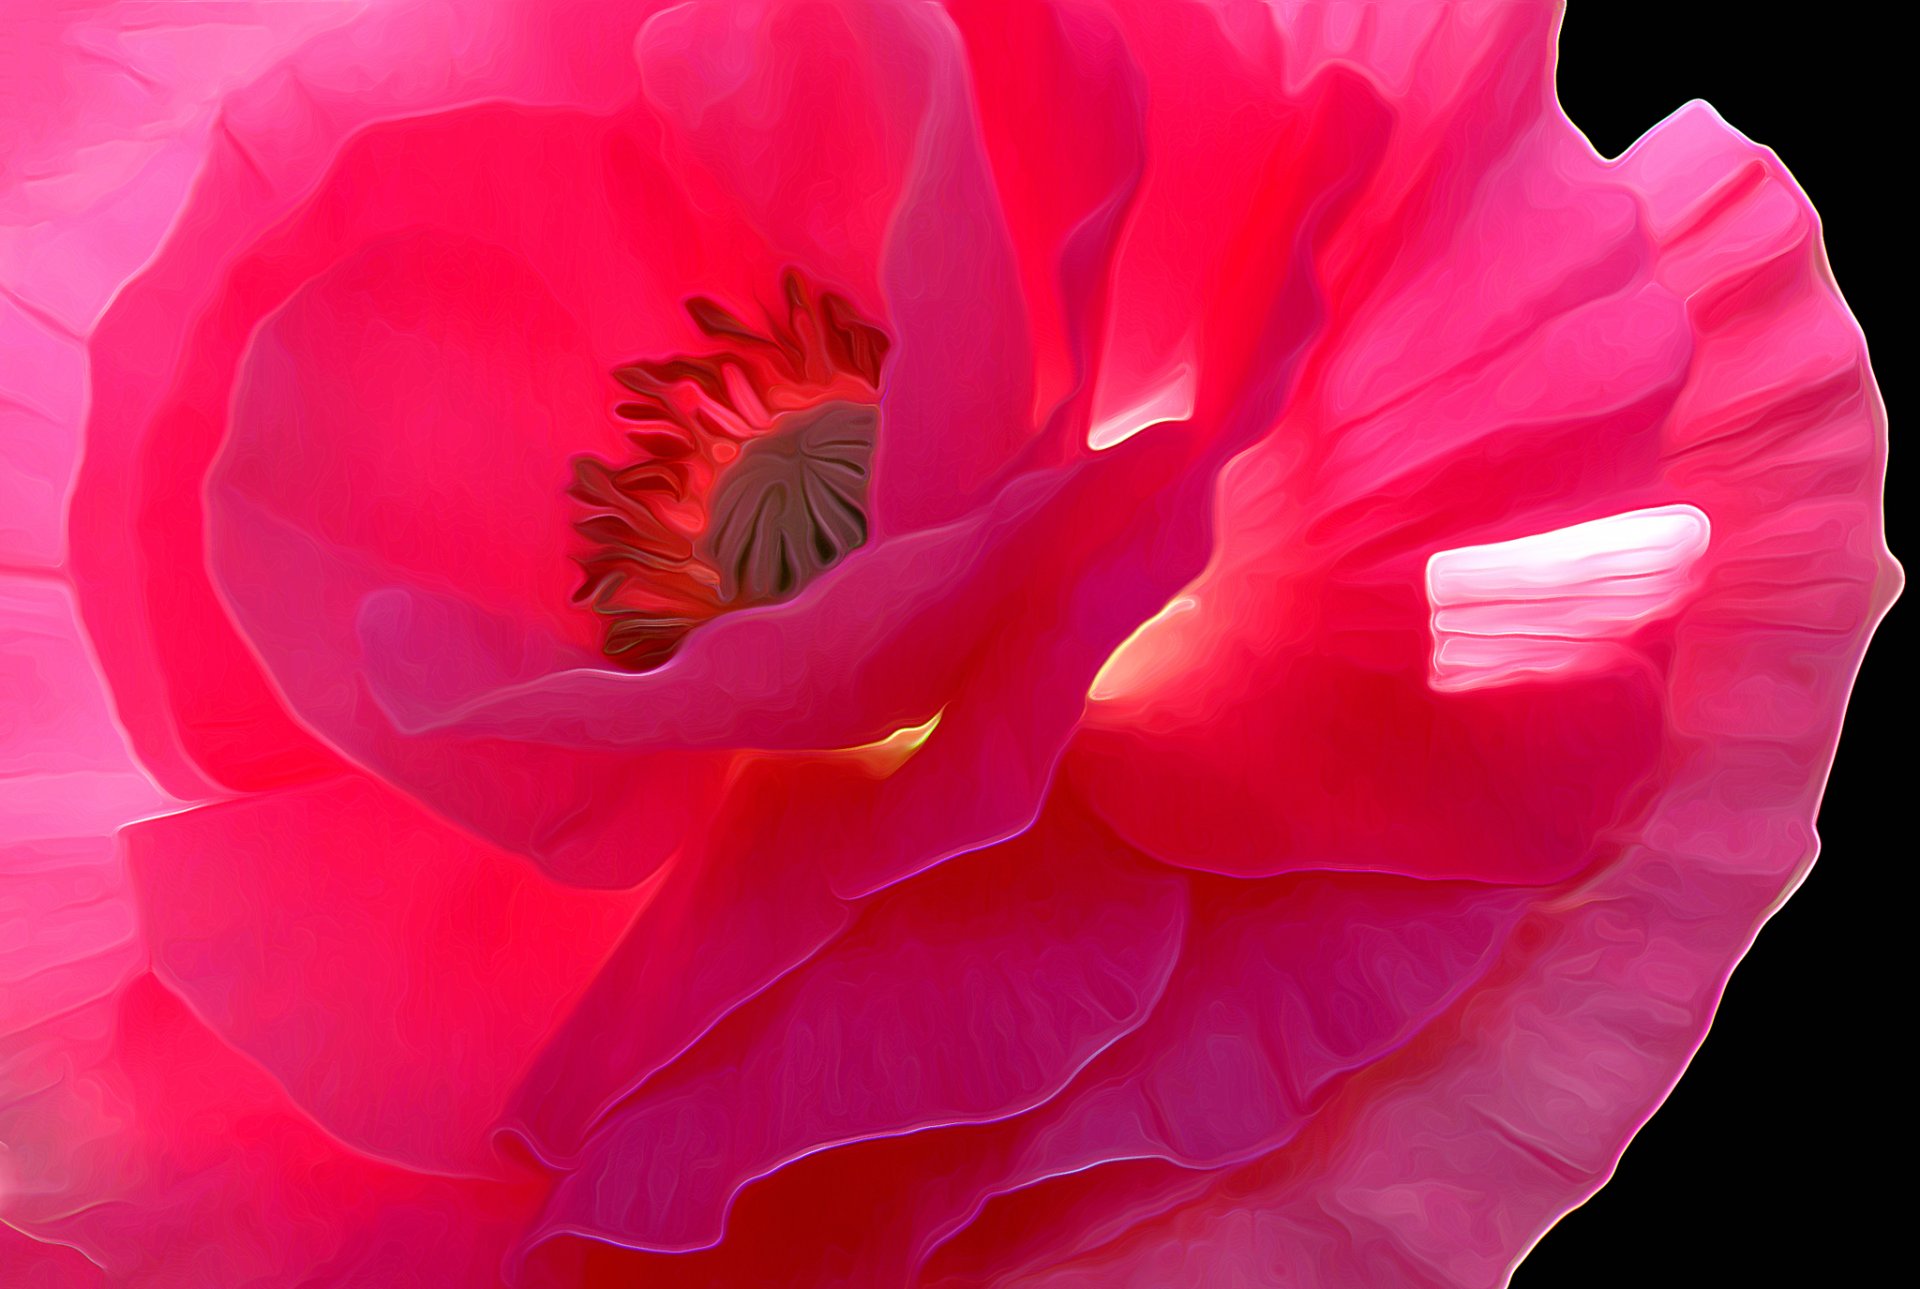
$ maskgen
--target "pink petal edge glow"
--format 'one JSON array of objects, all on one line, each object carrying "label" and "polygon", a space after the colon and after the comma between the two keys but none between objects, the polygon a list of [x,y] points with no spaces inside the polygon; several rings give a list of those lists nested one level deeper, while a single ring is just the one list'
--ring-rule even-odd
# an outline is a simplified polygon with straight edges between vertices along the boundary
[{"label": "pink petal edge glow", "polygon": [[1552,84],[1558,5],[983,2],[72,4],[31,0],[0,40],[0,1012],[0,1281],[41,1286],[1138,1285],[1498,1286],[1554,1220],[1598,1189],[1699,1046],[1729,971],[1814,860],[1813,821],[1860,656],[1902,582],[1882,536],[1886,425],[1860,333],[1829,276],[1814,210],[1775,157],[1693,102],[1610,162],[1559,111]]}]

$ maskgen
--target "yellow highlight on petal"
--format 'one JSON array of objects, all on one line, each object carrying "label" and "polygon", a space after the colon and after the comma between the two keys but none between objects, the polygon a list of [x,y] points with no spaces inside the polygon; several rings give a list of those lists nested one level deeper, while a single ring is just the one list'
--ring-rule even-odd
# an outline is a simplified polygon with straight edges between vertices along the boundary
[{"label": "yellow highlight on petal", "polygon": [[1166,668],[1168,660],[1153,638],[1169,620],[1198,607],[1198,601],[1190,594],[1181,594],[1142,623],[1114,649],[1095,676],[1089,688],[1088,698],[1093,701],[1111,701],[1139,688],[1158,672]]},{"label": "yellow highlight on petal", "polygon": [[873,742],[834,750],[833,754],[856,760],[883,776],[893,773],[908,761],[927,741],[939,725],[944,713],[944,707],[922,724],[901,727]]}]

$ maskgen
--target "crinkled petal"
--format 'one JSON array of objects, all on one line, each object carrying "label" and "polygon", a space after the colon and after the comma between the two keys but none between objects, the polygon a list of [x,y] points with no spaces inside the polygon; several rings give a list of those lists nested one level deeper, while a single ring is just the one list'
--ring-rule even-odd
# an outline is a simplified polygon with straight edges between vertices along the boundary
[{"label": "crinkled petal", "polygon": [[1860,652],[1901,580],[1879,534],[1884,425],[1859,336],[1827,277],[1810,211],[1778,163],[1696,104],[1659,126],[1615,167],[1637,194],[1660,252],[1651,277],[1684,301],[1692,350],[1683,386],[1658,424],[1650,470],[1715,520],[1714,536],[1661,648],[1666,768],[1637,825],[1589,876],[1539,896],[1485,982],[1418,1041],[1355,1079],[1296,1144],[1215,1184],[1207,1195],[1093,1240],[1063,1233],[1007,1283],[1057,1286],[1256,1281],[1449,1287],[1499,1283],[1548,1225],[1600,1185],[1698,1046],[1729,971],[1815,854],[1812,820]]},{"label": "crinkled petal", "polygon": [[1097,342],[1106,329],[1110,269],[1144,170],[1147,94],[1140,67],[1111,14],[1096,5],[957,3],[946,7],[964,42],[979,130],[1011,246],[1032,350],[1033,425],[1085,424],[1085,404],[1090,397]]},{"label": "crinkled petal", "polygon": [[[566,383],[566,373],[534,366],[497,374],[527,397],[489,410],[490,379],[426,393],[404,388],[405,365],[391,346],[365,346],[354,338],[352,316],[317,304],[347,289],[354,270],[341,265],[293,305],[281,306],[295,290],[354,249],[422,222],[520,249],[581,323],[590,353],[606,363],[644,338],[604,302],[626,290],[631,314],[656,317],[676,311],[657,295],[653,247],[674,247],[671,275],[683,292],[725,290],[714,276],[751,276],[751,246],[724,232],[706,244],[690,211],[725,198],[708,192],[675,204],[628,163],[654,146],[504,109],[475,109],[484,123],[462,135],[474,113],[370,132],[347,150],[319,197],[215,284],[219,295],[178,354],[179,293],[203,290],[204,263],[222,259],[211,245],[244,245],[264,214],[283,210],[313,181],[304,171],[272,176],[274,200],[213,201],[231,184],[245,189],[257,181],[244,151],[216,160],[203,189],[209,215],[204,241],[191,222],[153,271],[132,287],[109,320],[111,353],[127,370],[103,377],[96,405],[107,450],[84,484],[75,511],[76,562],[89,598],[114,603],[95,625],[127,719],[151,764],[186,783],[264,789],[338,771],[338,762],[301,727],[315,726],[330,744],[409,787],[449,816],[541,858],[570,879],[608,886],[639,880],[677,846],[689,822],[709,809],[722,760],[704,750],[676,755],[672,739],[621,739],[623,756],[593,756],[504,743],[483,729],[438,739],[391,727],[357,690],[356,629],[398,692],[380,695],[396,711],[419,699],[409,661],[430,658],[440,683],[495,684],[516,665],[564,663],[567,640],[592,626],[584,612],[555,623],[564,563],[548,556],[567,530],[549,511],[563,503],[564,458],[551,461],[555,487],[504,513],[473,480],[501,479],[496,453],[458,439],[463,420],[516,419],[564,433],[573,392],[556,388],[557,408],[539,404],[541,391]],[[861,865],[878,879],[1006,833],[1030,818],[1075,708],[1070,685],[1065,700],[1038,708],[1006,786],[974,813],[928,840],[907,836],[889,853]],[[967,128],[956,36],[942,21],[918,15],[900,39],[927,50],[944,69],[933,84],[876,66],[868,96],[893,116],[926,117],[924,150]],[[831,729],[778,730],[771,739],[752,738],[753,704],[741,702],[729,728],[700,740],[717,746],[850,746],[930,718],[948,698],[932,683],[868,685],[857,709],[836,714],[864,732],[843,740]],[[653,220],[654,237],[616,237],[618,218],[559,213],[592,224],[607,241],[581,240],[577,226],[559,224],[535,170],[550,163],[564,169],[577,159],[588,167],[587,188],[605,189],[593,166],[614,170],[608,212]],[[286,110],[320,142],[351,117],[296,64],[258,88],[235,111]],[[220,442],[228,398],[237,381],[247,390],[214,494],[226,527],[213,538],[219,594],[204,581],[197,557],[207,534],[195,485]],[[908,202],[925,221],[957,201],[976,203],[975,239],[1004,239],[984,172],[955,187],[935,172]],[[273,356],[280,331],[305,325],[302,353],[334,353],[353,382],[341,400],[294,394],[289,385],[324,390],[323,372],[290,370]],[[356,501],[368,477],[404,480],[419,509],[445,526],[394,524]],[[993,716],[967,701],[952,720],[934,763],[954,749],[975,767],[997,759],[976,729],[992,728]],[[443,350],[467,334],[451,311],[398,320],[391,300],[368,312]],[[794,634],[769,657],[729,658],[728,674],[741,680],[787,674],[807,638]],[[720,710],[695,666],[671,674],[666,710]],[[386,417],[419,412],[414,402],[445,398],[433,418],[447,435],[381,434]],[[905,594],[930,597],[940,570],[929,562],[912,571],[918,590],[867,579],[864,594],[890,604]],[[1001,328],[957,320],[930,298],[913,298],[902,309],[920,309],[929,326],[998,333]],[[821,724],[810,693],[783,695],[787,723]],[[929,677],[956,689],[967,639],[947,643],[947,663]],[[504,659],[473,621],[504,617],[514,656]],[[605,813],[615,779],[645,788],[625,812]],[[147,366],[178,366],[157,404],[151,379],[120,379]],[[294,566],[301,569],[317,594],[294,602],[278,593]],[[337,452],[288,470],[288,448],[305,441]],[[478,524],[508,555],[489,562],[485,542],[463,551],[463,534]],[[527,97],[554,93],[536,66],[497,73],[528,77]],[[820,50],[802,44],[798,54],[817,80],[835,43]],[[915,677],[899,641],[887,652],[899,677]],[[403,273],[373,279],[388,296],[405,293]],[[1138,606],[1123,604],[1100,634],[1110,637]],[[481,139],[498,144],[485,168],[471,164]],[[382,634],[397,603],[409,635]],[[937,821],[942,812],[908,806],[894,814]],[[604,418],[581,434],[587,447],[609,431]],[[876,622],[881,616],[870,601],[846,620]],[[675,112],[687,113],[684,85],[664,98]],[[272,315],[248,360],[241,359],[259,322]],[[908,19],[883,8],[871,16],[883,26]],[[143,519],[131,544],[123,532],[129,513]],[[411,578],[365,566],[369,553]],[[223,609],[233,606],[246,633],[231,632]],[[748,642],[749,654],[764,654],[765,630]],[[996,599],[1017,597],[1018,587],[987,588]],[[426,290],[413,296],[429,306],[447,303]],[[985,435],[1006,418],[977,417]],[[909,95],[900,112],[886,102],[887,94]],[[968,386],[991,391],[1001,382],[981,377]],[[1089,657],[1104,653],[1108,640],[1078,650]],[[975,613],[973,635],[994,617]],[[347,532],[332,518],[344,504]],[[459,588],[451,604],[436,587]],[[282,471],[277,493],[267,463]],[[537,461],[520,467],[537,479]]]},{"label": "crinkled petal", "polygon": [[299,44],[354,19],[368,7],[364,0],[329,0],[295,5],[239,2],[184,10],[167,4],[25,3],[14,7],[0,37],[0,342],[10,361],[0,379],[0,564],[52,567],[63,562],[62,506],[80,450],[87,383],[83,344],[105,305],[168,235],[198,169],[221,138],[221,96],[259,75]]},{"label": "crinkled petal", "polygon": [[106,837],[122,821],[163,808],[166,799],[130,760],[125,742],[113,720],[76,619],[72,592],[52,576],[0,574],[0,843]]},{"label": "crinkled petal", "polygon": [[0,275],[11,295],[70,333],[84,335],[115,290],[142,265],[168,230],[217,131],[220,99],[320,33],[344,25],[369,8],[368,0],[333,0],[295,5],[244,2],[185,10],[165,4],[43,3],[27,0],[12,13],[0,42],[0,65],[5,67],[5,147],[0,149]]},{"label": "crinkled petal", "polygon": [[37,1240],[9,1226],[0,1226],[0,1275],[7,1284],[26,1289],[105,1289],[108,1283],[103,1269],[89,1260],[83,1252],[68,1245]]},{"label": "crinkled petal", "polygon": [[[118,710],[144,760],[177,792],[251,794],[132,829],[132,884],[106,832],[154,795],[123,760],[54,583],[0,583],[0,625],[26,623],[22,694],[0,728],[30,766],[21,844],[0,846],[0,888],[32,911],[23,937],[0,936],[0,1136],[10,1146],[0,1215],[87,1262],[0,1242],[0,1271],[118,1283],[488,1283],[510,1245],[527,1283],[1488,1284],[1608,1171],[1697,1045],[1727,970],[1812,857],[1811,819],[1859,651],[1899,584],[1876,513],[1885,427],[1859,338],[1827,276],[1811,212],[1778,163],[1693,107],[1609,165],[1551,109],[1551,6],[1061,4],[1019,7],[773,6],[382,6],[312,42],[154,165],[155,194],[208,164],[165,248],[92,334],[93,426],[73,516],[74,570]],[[558,602],[559,487],[517,492],[462,451],[462,428],[530,479],[600,430],[588,382],[613,361],[681,347],[687,293],[748,300],[784,258],[820,265],[894,332],[874,543],[791,602],[713,622],[648,676],[583,667],[586,627]],[[0,298],[0,336],[37,357],[0,409],[29,436],[0,452],[0,563],[57,567],[87,282],[61,300]],[[1066,798],[1083,796],[1118,838],[1047,852]],[[524,180],[547,162],[597,199],[584,217]],[[404,376],[452,354],[466,380],[420,392]],[[500,1128],[571,1177],[551,1193]],[[484,317],[463,264],[514,308]],[[120,218],[111,197],[52,256]],[[366,506],[357,479],[417,508]]]},{"label": "crinkled petal", "polygon": [[[295,259],[333,266],[306,281],[249,337],[229,437],[209,476],[205,521],[216,588],[298,716],[352,756],[423,796],[439,811],[588,885],[631,886],[670,853],[716,789],[717,758],[689,755],[662,766],[641,757],[559,751],[530,755],[502,746],[451,748],[431,740],[398,740],[357,681],[364,621],[395,594],[428,595],[458,579],[457,611],[503,628],[436,651],[425,668],[441,684],[501,678],[502,668],[575,666],[592,657],[599,624],[569,601],[578,573],[568,559],[572,517],[564,488],[573,454],[588,448],[610,453],[619,436],[604,408],[603,374],[622,342],[586,330],[609,306],[575,317],[551,295],[553,246],[567,245],[576,277],[597,259],[600,281],[633,258],[628,229],[604,226],[596,257],[581,227],[548,230],[533,264],[506,249],[514,226],[539,223],[549,209],[532,173],[572,165],[588,184],[635,142],[627,130],[585,117],[487,108],[368,136],[343,160],[334,198],[262,256],[262,267]],[[394,182],[396,169],[411,178],[403,198],[367,203],[365,188]],[[434,158],[399,168],[395,156]]]},{"label": "crinkled petal", "polygon": [[526,1140],[539,1157],[562,1162],[577,1159],[595,1130],[630,1095],[701,1041],[716,1024],[834,944],[859,913],[860,904],[836,896],[823,857],[837,846],[831,828],[835,802],[888,769],[876,748],[827,759],[764,756],[745,759],[736,768],[729,809],[660,872],[658,892],[648,901],[578,1006],[540,1055],[517,1092],[503,1126]]},{"label": "crinkled petal", "polygon": [[[0,574],[0,1044],[10,1048],[58,1019],[95,1007],[146,965],[146,950],[130,881],[112,835],[123,820],[163,809],[170,803],[135,766],[113,721],[74,618],[72,594],[51,577]],[[8,1063],[0,1068],[0,1102],[10,1103],[37,1090],[36,1076]],[[0,1198],[18,1182],[0,1179]]]}]

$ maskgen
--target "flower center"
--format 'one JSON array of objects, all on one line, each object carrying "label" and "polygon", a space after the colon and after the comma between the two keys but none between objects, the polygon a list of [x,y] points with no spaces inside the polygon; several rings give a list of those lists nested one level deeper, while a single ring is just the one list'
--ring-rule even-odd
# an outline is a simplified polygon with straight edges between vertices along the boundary
[{"label": "flower center", "polygon": [[817,292],[791,270],[782,282],[786,317],[757,330],[715,303],[696,297],[685,308],[697,327],[727,347],[709,354],[636,361],[612,373],[628,394],[614,412],[630,423],[631,457],[612,462],[591,456],[576,457],[570,495],[587,512],[573,524],[586,549],[575,557],[585,574],[573,600],[601,617],[603,653],[638,671],[663,663],[693,629],[728,610],[788,600],[866,541],[869,471],[879,425],[878,386],[889,339],[836,294]]},{"label": "flower center", "polygon": [[866,484],[878,421],[874,408],[834,402],[812,412],[792,414],[789,424],[745,446],[735,464],[716,485],[711,496],[711,523],[699,546],[700,554],[720,573],[722,598],[728,601],[768,602],[788,597],[866,540]]}]

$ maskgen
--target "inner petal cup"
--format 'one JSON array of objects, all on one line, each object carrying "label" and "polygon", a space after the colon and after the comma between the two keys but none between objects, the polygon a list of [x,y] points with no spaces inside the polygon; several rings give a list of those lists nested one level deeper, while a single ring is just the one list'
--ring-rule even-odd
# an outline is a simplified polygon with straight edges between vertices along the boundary
[{"label": "inner petal cup", "polygon": [[[167,215],[164,243],[139,245],[132,260],[147,267],[117,288],[87,343],[92,387],[85,452],[68,515],[72,575],[121,720],[145,765],[180,798],[277,786],[339,771],[339,761],[294,719],[214,594],[206,572],[201,483],[223,435],[239,362],[256,324],[304,282],[365,240],[423,227],[502,227],[495,244],[556,251],[554,268],[586,237],[596,204],[573,210],[574,239],[523,244],[528,212],[551,207],[549,186],[504,163],[534,147],[558,174],[570,164],[591,163],[563,186],[581,192],[623,185],[648,141],[599,138],[606,151],[558,148],[539,131],[572,112],[612,112],[633,96],[632,29],[657,0],[609,0],[558,24],[514,0],[476,0],[458,11],[400,2],[329,14],[344,26],[301,46],[271,72],[225,96],[209,118],[204,164]],[[603,219],[563,294],[573,306],[630,305],[632,281],[610,271]],[[695,262],[703,228],[725,241],[733,230],[720,204],[684,238],[645,239],[646,228],[666,215],[659,199],[632,211],[620,232],[671,247],[671,265]],[[457,146],[421,132],[428,123],[457,130],[487,116],[497,150]],[[198,22],[150,28],[153,49],[180,53],[182,39],[219,30]],[[231,40],[217,40],[223,70],[242,68]],[[117,206],[108,208],[117,236],[136,236]],[[239,14],[252,35],[262,18]],[[447,111],[474,102],[509,106]],[[495,175],[510,182],[477,193]]]},{"label": "inner petal cup", "polygon": [[[431,494],[443,528],[408,532],[364,513],[338,469],[278,487],[263,443],[288,430],[272,400],[272,332],[303,312],[296,305],[261,332],[248,382],[260,401],[235,429],[213,487],[216,600],[195,591],[172,598],[164,650],[188,674],[175,726],[193,759],[208,760],[220,717],[285,721],[288,752],[244,768],[250,784],[338,772],[326,748],[304,743],[307,729],[450,817],[581,882],[636,882],[677,847],[689,822],[710,813],[734,749],[858,747],[945,713],[937,736],[898,775],[865,784],[844,806],[883,842],[877,855],[846,838],[837,889],[856,894],[1023,826],[1032,816],[1092,673],[1116,642],[1198,566],[1209,477],[1234,441],[1257,430],[1267,410],[1232,398],[1239,360],[1201,398],[1211,411],[1163,442],[1078,463],[1075,426],[1051,435],[1054,466],[998,482],[966,518],[854,551],[791,601],[732,615],[655,675],[621,678],[581,665],[582,627],[546,603],[544,504],[502,494],[444,414],[436,460],[375,467]],[[439,404],[532,427],[505,459],[553,450],[585,404],[564,382],[582,353],[603,370],[638,353],[683,352],[691,338],[679,306],[699,294],[741,313],[777,272],[749,199],[732,206],[712,187],[730,153],[649,80],[661,121],[487,107],[380,127],[353,144],[306,208],[242,260],[213,330],[190,338],[191,386],[169,410],[168,433],[218,422],[224,373],[250,328],[316,276],[340,289],[353,256],[467,240],[496,249],[507,289],[555,324],[534,349],[493,355],[519,371],[515,410]],[[883,266],[850,275],[899,293],[899,317],[861,302],[923,356],[889,378],[870,498],[884,509],[889,467],[939,389],[1026,389],[1033,359],[996,349],[959,372],[950,365],[966,335],[1024,336],[998,289],[975,292],[948,268],[1003,261],[1007,242],[978,169],[966,181],[883,148],[905,202]],[[922,125],[916,147],[964,141],[972,128],[954,30],[940,23],[873,18],[936,73],[915,82],[880,75],[867,89]],[[1350,77],[1316,83],[1275,144],[1317,171],[1367,164],[1340,112],[1366,96]],[[999,438],[1032,400],[920,429],[1012,446],[1031,428]],[[467,321],[431,315],[437,293],[426,290],[393,334],[466,336]],[[1096,252],[1113,221],[1059,222],[1079,261]],[[1284,371],[1302,336],[1260,330],[1264,370]],[[1122,165],[1082,197],[1109,213],[1133,177]],[[164,502],[184,546],[199,544],[199,519],[178,498]],[[555,173],[595,199],[561,207],[545,200]],[[1297,248],[1312,232],[1277,210],[1275,236]],[[829,41],[802,61],[810,77],[830,72]],[[658,159],[679,148],[700,164],[671,175]],[[927,491],[908,509],[926,517],[953,503]],[[1068,309],[1095,308],[1099,295],[1068,283]],[[225,618],[197,619],[224,608],[254,639],[230,641]],[[342,436],[375,456],[386,450],[377,433]],[[166,458],[184,479],[196,468],[190,453]],[[1068,317],[1075,344],[1091,339],[1091,324]],[[308,598],[267,593],[292,578]],[[939,248],[903,230],[944,230]],[[369,405],[368,427],[395,412]],[[500,692],[490,708],[461,701]]]},{"label": "inner petal cup", "polygon": [[[476,421],[520,431],[504,457],[516,479],[566,477],[537,465],[579,425],[587,449],[607,430],[569,380],[586,353],[600,361],[687,348],[684,338],[637,341],[636,323],[609,321],[608,288],[557,262],[550,249],[573,234],[560,224],[535,245],[525,233],[550,211],[485,217],[481,233],[426,234],[382,252],[397,270],[390,284],[371,274],[359,303],[406,316],[362,318],[319,306],[357,271],[342,265],[259,335],[242,416],[213,479],[215,574],[230,607],[302,719],[355,759],[380,770],[450,816],[581,880],[635,881],[676,846],[682,822],[699,814],[733,747],[853,747],[924,722],[967,689],[968,663],[988,636],[1007,650],[1050,629],[1027,615],[1083,597],[1101,607],[1075,627],[1068,670],[1088,675],[1155,593],[1117,561],[1106,568],[1118,594],[1076,585],[1103,549],[1095,531],[1066,537],[1082,504],[1046,513],[1055,491],[1109,493],[1099,511],[1145,540],[1197,552],[1195,530],[1178,524],[1157,535],[1142,499],[1169,481],[1195,499],[1205,464],[1103,463],[1103,476],[1036,477],[958,527],[918,534],[919,547],[855,552],[794,600],[715,625],[693,652],[654,676],[620,679],[586,665],[579,617],[556,617],[546,570],[565,523],[548,524],[547,497],[518,498],[502,485],[501,454],[463,437]],[[432,498],[433,529],[404,532],[358,512],[346,457],[319,472],[295,465],[298,487],[269,477],[301,434],[274,388],[277,379],[313,386],[325,373],[274,371],[273,334],[304,323],[347,326],[332,350],[380,379],[318,399],[357,424],[323,437],[380,459],[394,415],[390,334],[458,335],[492,354],[484,379],[430,397],[436,409],[433,460],[375,459],[372,475]],[[1017,786],[981,797],[991,808],[860,867],[878,882],[1017,827],[1030,818],[1058,748],[1077,713],[1081,681],[1050,682],[1059,660],[1039,649],[1023,665],[1032,680],[953,715],[920,778],[946,791],[997,764],[1020,766]],[[495,719],[448,724],[432,717],[450,693],[531,684],[557,670],[564,685],[614,686],[613,715],[645,714],[610,739],[566,747],[567,706],[538,699],[529,732]],[[451,274],[459,255],[442,247],[436,286],[401,301],[414,252],[463,238],[499,246],[502,285],[552,322],[529,348],[504,324],[471,336],[468,321],[433,313],[464,298]],[[620,129],[559,118],[519,129],[527,149],[489,157],[492,175],[557,156],[620,160],[636,145]],[[381,155],[411,132],[437,155],[476,145],[499,128],[490,108],[474,116],[395,128]],[[634,273],[634,314],[650,312],[636,236],[602,211],[587,216],[610,261]],[[1003,385],[1002,376],[973,364],[965,374],[930,367],[901,378],[890,392]],[[663,233],[682,267],[727,239],[690,230],[657,210],[637,212]],[[1016,710],[1029,729],[1019,758],[990,750],[999,710]],[[959,314],[919,302],[924,325],[1000,328],[961,298]],[[743,315],[752,293],[691,280],[667,314],[696,293],[726,298]],[[984,259],[1004,254],[1004,230],[977,219],[957,226],[983,238]],[[305,601],[272,593],[296,564],[311,593]],[[540,286],[582,289],[584,303],[559,311]],[[965,131],[964,105],[946,106],[939,129]],[[922,204],[959,199],[937,184],[913,190]],[[469,400],[498,378],[511,398]],[[943,815],[902,802],[897,813],[936,822]],[[823,623],[821,596],[844,583]],[[293,238],[324,235],[319,220]],[[721,286],[744,271],[730,261]],[[909,238],[898,254],[924,256]],[[467,557],[488,562],[471,578]],[[336,188],[315,209],[344,199]]]},{"label": "inner petal cup", "polygon": [[[612,419],[588,415],[583,392],[597,387],[570,381],[585,356],[604,370],[637,354],[682,352],[691,346],[683,303],[698,294],[748,316],[763,284],[778,280],[756,233],[704,219],[662,192],[692,184],[702,210],[729,207],[705,188],[723,158],[703,154],[694,170],[668,177],[647,123],[474,109],[383,128],[350,150],[308,212],[272,240],[273,265],[315,262],[316,272],[338,256],[383,254],[399,271],[394,284],[368,283],[360,302],[403,317],[353,319],[321,298],[342,292],[354,270],[344,264],[260,332],[237,425],[209,489],[216,516],[214,579],[300,721],[438,810],[561,871],[595,883],[636,881],[677,845],[683,824],[706,809],[731,748],[856,746],[920,724],[942,710],[961,684],[962,662],[987,634],[1062,593],[1022,593],[1023,571],[1010,551],[996,564],[997,587],[976,577],[914,654],[884,649],[879,664],[836,675],[831,665],[801,686],[825,640],[804,628],[812,590],[731,630],[735,645],[708,665],[684,658],[642,687],[653,732],[629,728],[598,748],[555,747],[547,737],[509,745],[505,728],[429,728],[450,697],[533,681],[588,664],[580,616],[556,615],[546,568],[564,523],[546,524],[548,496],[513,496],[487,443],[463,437],[470,425],[520,430],[503,457],[524,488],[527,478],[565,479],[564,468],[536,471],[534,458],[560,446],[593,451]],[[282,393],[324,385],[325,373],[275,370],[274,331],[299,325],[346,329],[332,338],[345,368],[380,375],[357,391],[327,389],[318,401],[354,425],[318,436],[374,458],[371,473],[431,499],[432,527],[396,528],[346,478],[359,470],[349,454],[317,471],[280,450],[303,437]],[[976,533],[931,534],[857,585],[834,630],[868,636],[889,619],[882,609],[917,599],[933,605],[984,529],[1011,524],[1032,536],[1044,494],[1055,485],[1036,480],[993,513],[969,518]],[[492,366],[463,391],[397,391],[434,404],[432,460],[385,456],[388,438],[376,429],[409,410],[391,398],[402,376],[390,338],[410,334],[491,348]],[[1063,686],[1021,759],[1022,782],[958,835],[910,843],[900,863],[913,867],[1029,819],[1054,754],[1077,709],[1077,681]],[[451,279],[463,237],[499,266],[503,286],[552,326],[516,346],[511,322],[481,326],[433,310],[471,295]],[[939,22],[893,33],[941,70],[936,91],[953,95],[930,128],[928,147],[970,129],[954,40]],[[1023,335],[952,282],[955,295],[916,297],[919,318],[943,334]],[[1019,370],[1001,373],[971,362],[964,380],[936,363],[897,389],[1020,387],[1031,360],[1023,351],[996,357]],[[913,184],[926,227],[948,230],[941,203],[989,200],[990,183],[976,171],[958,193],[950,178]],[[983,766],[1004,759],[979,742],[995,718],[985,712],[944,725],[942,757],[964,736],[977,751],[962,759]],[[958,258],[980,264],[1005,256],[1005,234],[990,210],[958,223],[980,251]],[[1106,609],[1113,625],[1075,649],[1085,670],[1128,628],[1140,607],[1123,595]],[[580,167],[572,190],[605,200],[559,209],[529,196],[549,189],[554,165]],[[437,246],[444,272],[402,301],[413,252]],[[910,94],[902,119],[927,115],[925,80],[868,87]],[[1095,540],[1048,562],[1049,575],[1075,580],[1074,567],[1099,548]],[[1117,495],[1136,496],[1154,472],[1111,470]],[[395,194],[393,157],[429,158]],[[297,566],[306,598],[272,594]],[[957,427],[994,438],[994,416]],[[566,722],[564,710],[535,718],[547,733]],[[271,288],[251,291],[241,308],[272,302]],[[878,641],[863,638],[852,655],[871,655]],[[865,551],[838,561],[851,574]],[[276,460],[289,464],[288,478],[272,478]]]}]

